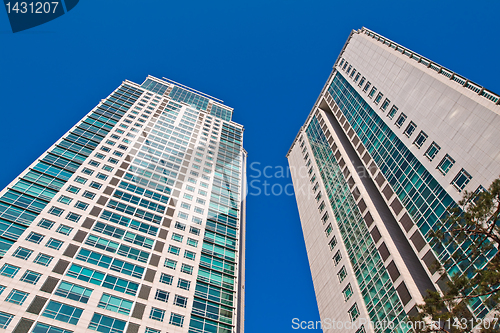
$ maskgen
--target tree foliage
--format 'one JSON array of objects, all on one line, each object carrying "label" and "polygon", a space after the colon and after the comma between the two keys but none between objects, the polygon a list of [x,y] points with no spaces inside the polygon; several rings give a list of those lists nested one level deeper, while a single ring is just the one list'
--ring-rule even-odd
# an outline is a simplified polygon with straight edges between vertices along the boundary
[{"label": "tree foliage", "polygon": [[[500,332],[500,322],[475,320],[467,305],[471,305],[482,299],[485,304],[496,313],[500,310],[499,302],[500,294],[500,254],[497,250],[500,246],[500,178],[492,183],[487,191],[478,192],[466,192],[457,206],[448,209],[447,217],[441,221],[439,230],[431,234],[432,244],[441,244],[445,248],[457,249],[462,248],[466,251],[457,251],[438,267],[446,286],[441,292],[435,291],[428,291],[428,295],[424,299],[424,303],[418,306],[420,311],[419,315],[411,319],[415,323],[425,321],[436,324],[423,327],[414,324],[415,332],[471,332],[473,327],[479,332]],[[464,272],[451,274],[456,263]]]}]

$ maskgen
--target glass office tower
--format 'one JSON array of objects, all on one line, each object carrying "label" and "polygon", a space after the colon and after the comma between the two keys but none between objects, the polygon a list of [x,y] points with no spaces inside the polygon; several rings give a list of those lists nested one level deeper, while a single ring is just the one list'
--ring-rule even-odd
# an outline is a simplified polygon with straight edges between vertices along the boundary
[{"label": "glass office tower", "polygon": [[242,145],[243,127],[231,120],[233,111],[219,100],[170,80],[149,76],[142,85],[125,81],[25,170],[0,193],[0,328],[14,333],[61,333],[98,331],[115,333],[218,332],[243,332],[244,311],[245,219],[245,181],[246,153]]},{"label": "glass office tower", "polygon": [[[500,138],[497,134],[500,123],[499,96],[432,61],[363,27],[350,34],[317,101],[286,155],[294,172],[292,177],[321,319],[326,322],[334,320],[339,325],[334,329],[323,328],[325,332],[337,332],[341,325],[346,332],[407,332],[406,318],[417,313],[416,304],[422,303],[426,290],[439,290],[444,287],[447,277],[441,277],[432,264],[437,260],[442,263],[456,251],[466,253],[469,242],[447,246],[429,243],[429,232],[436,229],[447,207],[456,205],[465,191],[481,191],[500,175]],[[493,250],[475,262],[465,261],[453,263],[446,268],[449,274],[470,274],[476,268],[482,268],[497,250]],[[479,300],[468,308],[477,319],[487,317],[490,310],[486,304]]]}]

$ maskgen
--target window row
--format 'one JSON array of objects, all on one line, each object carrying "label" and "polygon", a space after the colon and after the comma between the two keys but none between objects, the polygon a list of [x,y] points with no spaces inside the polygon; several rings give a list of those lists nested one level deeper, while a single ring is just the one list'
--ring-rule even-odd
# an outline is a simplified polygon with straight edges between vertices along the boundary
[{"label": "window row", "polygon": [[[374,103],[378,105],[384,96],[382,92],[377,92],[377,88],[374,86],[363,76],[359,81],[358,85],[365,93],[369,91],[368,95],[369,99],[375,96]],[[460,193],[470,181],[472,177],[463,167],[454,178],[451,183]],[[455,163],[455,160],[448,154],[446,154],[436,168],[445,176]],[[355,77],[356,69],[352,69],[352,65],[348,65],[348,62],[343,57],[339,65],[354,82],[357,82],[361,75],[358,71]],[[431,144],[424,154],[431,162],[441,149],[435,141]],[[420,132],[412,143],[420,149],[429,136],[424,131],[420,131]],[[408,138],[410,138],[418,126],[411,120],[403,132]],[[404,113],[400,113],[394,124],[400,129],[406,121],[407,117]],[[398,107],[393,105],[387,115],[388,119],[393,119],[398,111]],[[387,97],[380,106],[380,108],[383,112],[387,110],[391,102]]]}]

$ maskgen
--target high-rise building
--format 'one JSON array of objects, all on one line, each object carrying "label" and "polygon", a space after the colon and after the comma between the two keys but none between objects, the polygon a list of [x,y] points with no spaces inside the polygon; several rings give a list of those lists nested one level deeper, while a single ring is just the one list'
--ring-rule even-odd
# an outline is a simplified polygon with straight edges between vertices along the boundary
[{"label": "high-rise building", "polygon": [[242,146],[243,127],[231,120],[233,110],[217,99],[172,81],[148,76],[142,85],[126,80],[25,170],[0,193],[0,328],[13,333],[61,333],[98,331],[116,333],[243,332],[245,274],[245,181],[246,153]]},{"label": "high-rise building", "polygon": [[[382,36],[364,28],[350,34],[319,97],[287,154],[290,165],[294,172],[292,177],[319,310],[325,332],[339,332],[339,327],[352,332],[406,332],[405,318],[416,314],[416,304],[421,304],[426,290],[441,290],[448,276],[442,277],[433,264],[437,260],[442,263],[456,250],[465,254],[469,243],[455,244],[445,247],[441,244],[430,244],[429,232],[436,229],[448,206],[457,204],[465,191],[483,191],[500,175],[499,96],[442,66]],[[475,268],[482,268],[496,251],[492,251],[478,261],[453,262],[447,269],[448,274],[471,274]],[[477,318],[484,318],[491,309],[480,300],[469,305],[469,310]],[[368,321],[380,326],[371,328]],[[337,327],[329,331],[328,325]]]}]

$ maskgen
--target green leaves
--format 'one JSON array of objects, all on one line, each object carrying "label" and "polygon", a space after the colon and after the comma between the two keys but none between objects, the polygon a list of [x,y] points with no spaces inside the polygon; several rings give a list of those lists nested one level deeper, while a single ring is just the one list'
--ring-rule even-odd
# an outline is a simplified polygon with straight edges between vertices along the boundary
[{"label": "green leaves", "polygon": [[[497,250],[500,246],[500,227],[499,223],[500,205],[500,179],[496,179],[490,186],[488,191],[477,192],[465,192],[459,206],[448,209],[447,217],[441,221],[439,229],[430,233],[431,244],[438,244],[454,253],[438,267],[443,279],[447,279],[446,288],[440,291],[428,291],[428,295],[424,299],[424,303],[418,306],[420,313],[410,320],[415,322],[424,320],[428,323],[437,322],[437,325],[414,326],[416,332],[470,332],[473,327],[480,328],[480,332],[486,333],[498,331],[498,323],[494,326],[495,321],[484,321],[478,318],[474,318],[468,307],[480,300],[491,310],[500,310],[500,254]],[[451,274],[449,269],[455,262],[465,273]],[[459,248],[465,251],[454,251]]]}]

